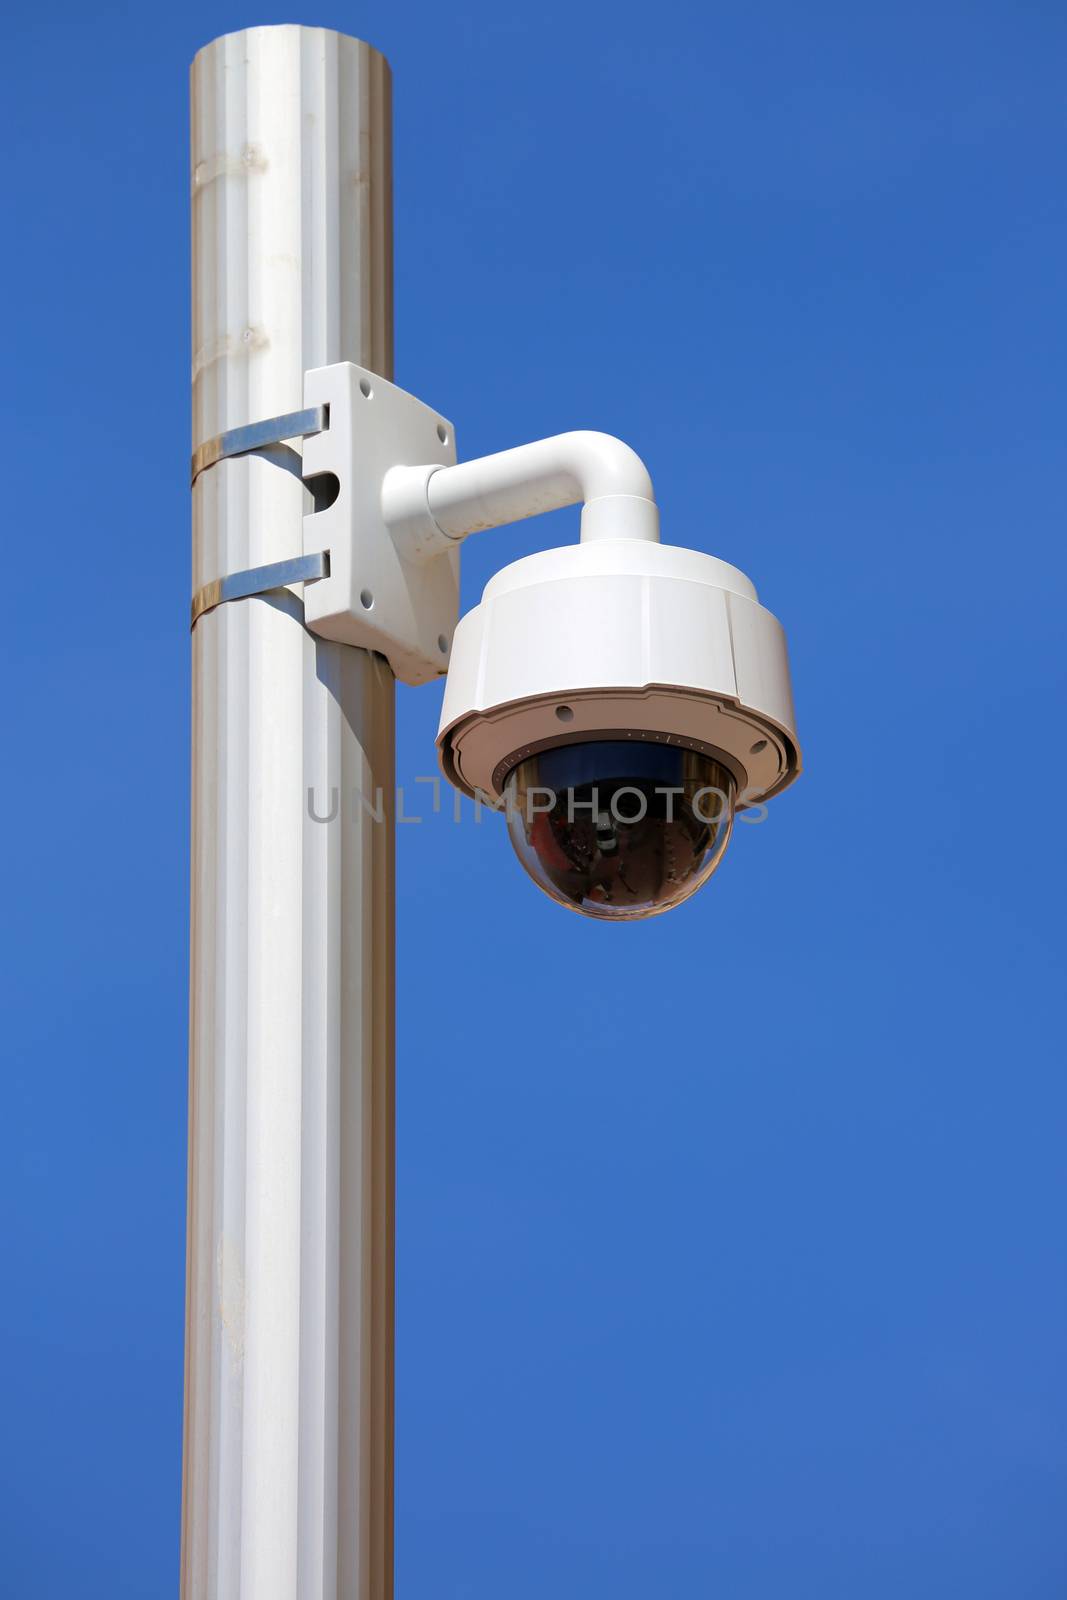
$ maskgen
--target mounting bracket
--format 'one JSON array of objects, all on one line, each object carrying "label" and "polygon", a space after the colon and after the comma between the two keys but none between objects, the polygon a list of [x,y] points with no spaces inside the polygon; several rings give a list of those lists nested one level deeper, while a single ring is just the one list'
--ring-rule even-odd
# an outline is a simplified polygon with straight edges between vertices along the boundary
[{"label": "mounting bracket", "polygon": [[444,674],[459,613],[459,547],[422,553],[384,520],[383,486],[390,469],[400,466],[425,468],[426,476],[456,461],[453,425],[421,401],[373,373],[349,362],[311,370],[304,377],[305,408],[328,407],[329,426],[305,441],[303,463],[304,480],[333,474],[339,489],[332,503],[303,517],[304,556],[329,551],[329,574],[304,590],[305,624],[318,636],[374,650],[387,657],[396,676],[408,684],[421,684]]},{"label": "mounting bracket", "polygon": [[[388,659],[395,676],[409,684],[422,684],[446,673],[459,607],[459,543],[442,537],[432,546],[385,517],[382,495],[386,477],[393,468],[415,468],[424,481],[439,469],[456,462],[452,424],[422,402],[377,375],[351,363],[339,363],[305,373],[304,410],[234,428],[201,444],[192,458],[192,480],[222,461],[253,453],[266,455],[285,440],[304,437],[301,478],[316,489],[317,507],[303,517],[302,556],[214,579],[193,596],[192,622],[222,603],[266,593],[294,582],[304,582],[304,623],[317,636],[379,652]],[[322,488],[333,477],[337,491],[329,500]]]}]

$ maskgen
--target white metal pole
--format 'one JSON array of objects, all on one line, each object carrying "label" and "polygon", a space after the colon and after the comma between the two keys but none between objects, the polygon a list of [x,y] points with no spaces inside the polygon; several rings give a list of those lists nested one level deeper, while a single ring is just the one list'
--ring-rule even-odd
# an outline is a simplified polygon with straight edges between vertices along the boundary
[{"label": "white metal pole", "polygon": [[[181,1587],[184,1600],[317,1600],[320,1596],[389,1600],[392,1590],[393,1153],[393,678],[380,658],[310,636],[297,590],[220,605],[197,620],[193,632],[192,938],[186,1374]],[[390,79],[386,61],[367,45],[323,29],[279,25],[221,37],[198,53],[192,69],[193,446],[226,429],[301,407],[303,371],[346,358],[392,377]],[[252,455],[209,467],[193,488],[193,585],[299,553],[306,489],[276,461]]]}]

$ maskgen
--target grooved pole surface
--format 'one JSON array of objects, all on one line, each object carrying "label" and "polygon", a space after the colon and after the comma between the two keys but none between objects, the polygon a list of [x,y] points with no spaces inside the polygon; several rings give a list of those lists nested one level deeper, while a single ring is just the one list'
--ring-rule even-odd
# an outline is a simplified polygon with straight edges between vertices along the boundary
[{"label": "grooved pole surface", "polygon": [[[394,679],[380,658],[310,636],[296,588],[219,605],[193,627],[192,899],[187,1306],[181,1592],[185,1600],[390,1600],[392,1591],[393,1375],[393,909]],[[391,85],[387,63],[367,45],[325,29],[285,26],[248,29],[213,41],[192,66],[193,447],[229,428],[302,407],[304,370],[346,358],[392,377]],[[299,555],[306,494],[298,478],[267,458],[224,460],[200,474],[193,492],[193,589],[229,573]]]}]

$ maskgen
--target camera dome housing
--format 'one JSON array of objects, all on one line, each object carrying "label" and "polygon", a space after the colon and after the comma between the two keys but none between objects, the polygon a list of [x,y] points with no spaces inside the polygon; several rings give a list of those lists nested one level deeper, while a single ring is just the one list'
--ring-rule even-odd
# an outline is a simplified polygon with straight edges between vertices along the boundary
[{"label": "camera dome housing", "polygon": [[592,740],[552,746],[519,762],[505,781],[505,802],[509,835],[519,860],[536,883],[552,898],[571,909],[605,920],[630,920],[660,914],[689,897],[717,868],[730,837],[736,796],[735,777],[710,756],[660,741],[644,741],[636,734],[627,739]]},{"label": "camera dome housing", "polygon": [[[438,738],[441,765],[449,780],[466,793],[507,807],[510,836],[525,869],[552,898],[590,915],[619,921],[652,915],[678,904],[711,875],[723,857],[735,811],[762,803],[788,786],[800,769],[785,639],[778,621],[758,603],[754,586],[738,569],[709,555],[649,540],[598,538],[528,556],[497,573],[455,631]],[[722,814],[703,819],[691,806],[698,788],[722,790]],[[622,790],[632,790],[646,802],[642,818],[615,817]],[[666,798],[655,790],[682,787],[669,819]],[[614,830],[597,843],[597,815],[606,815]],[[595,778],[597,810],[590,809]]]}]

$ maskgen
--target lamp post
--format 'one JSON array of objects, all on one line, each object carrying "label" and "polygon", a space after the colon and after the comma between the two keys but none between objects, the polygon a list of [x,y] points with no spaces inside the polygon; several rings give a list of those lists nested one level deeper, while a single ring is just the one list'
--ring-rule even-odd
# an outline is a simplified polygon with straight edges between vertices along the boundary
[{"label": "lamp post", "polygon": [[[393,906],[394,680],[382,657],[307,633],[297,591],[285,590],[206,610],[193,626],[191,1015],[186,1357],[181,1591],[186,1600],[346,1597],[387,1600],[392,1591],[394,1030]],[[346,359],[392,375],[391,109],[388,63],[368,45],[324,29],[280,25],[231,33],[199,51],[192,68],[193,447],[260,416],[298,408],[306,369]],[[193,591],[227,574],[288,557],[309,497],[289,447],[220,460],[198,472],[193,489]],[[383,795],[383,821],[361,812],[339,829],[305,826],[307,786]]]}]

